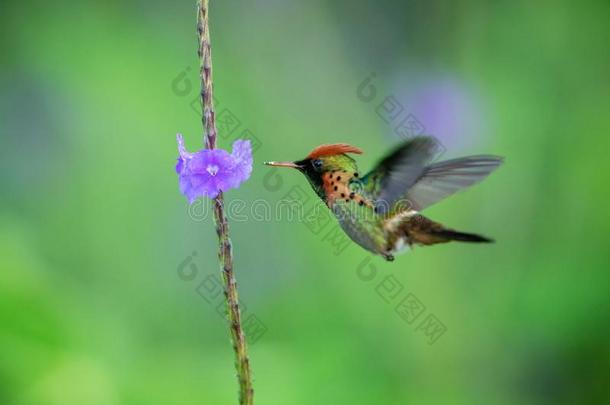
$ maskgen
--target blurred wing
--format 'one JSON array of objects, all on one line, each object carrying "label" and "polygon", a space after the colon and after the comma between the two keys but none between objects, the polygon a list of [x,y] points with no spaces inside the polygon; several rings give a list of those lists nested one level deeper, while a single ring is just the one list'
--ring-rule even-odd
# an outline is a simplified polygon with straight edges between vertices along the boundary
[{"label": "blurred wing", "polygon": [[493,156],[470,156],[441,162],[433,164],[427,167],[420,177],[403,197],[411,204],[412,209],[419,211],[455,193],[460,190],[471,186],[481,181],[502,164],[503,160],[501,157]]},{"label": "blurred wing", "polygon": [[402,145],[384,159],[369,173],[362,180],[366,191],[374,198],[376,207],[380,214],[387,212],[396,201],[404,197],[406,193],[425,173],[427,164],[432,160],[439,149],[438,143],[432,137],[416,137]]}]

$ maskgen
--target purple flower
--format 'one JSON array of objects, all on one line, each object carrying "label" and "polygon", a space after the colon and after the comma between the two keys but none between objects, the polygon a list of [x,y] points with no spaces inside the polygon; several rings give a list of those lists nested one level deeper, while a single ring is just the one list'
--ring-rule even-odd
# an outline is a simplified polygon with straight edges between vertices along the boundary
[{"label": "purple flower", "polygon": [[184,142],[181,134],[177,134],[177,138],[179,154],[176,170],[179,177],[179,188],[181,193],[187,197],[190,203],[194,202],[197,198],[205,196],[215,198],[219,193],[233,188],[237,188],[251,176],[253,161],[250,140],[238,140],[234,142],[232,155],[221,149],[204,149],[194,153],[187,152],[184,146]]}]

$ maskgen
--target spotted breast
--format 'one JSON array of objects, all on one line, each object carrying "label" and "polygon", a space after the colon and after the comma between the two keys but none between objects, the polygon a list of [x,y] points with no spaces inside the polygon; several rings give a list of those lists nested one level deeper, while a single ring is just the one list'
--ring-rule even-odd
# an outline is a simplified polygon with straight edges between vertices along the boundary
[{"label": "spotted breast", "polygon": [[358,173],[341,171],[333,171],[324,174],[322,177],[327,206],[332,209],[337,201],[342,200],[348,203],[353,202],[361,206],[367,206],[372,207],[372,203],[359,193],[361,187],[358,178]]}]

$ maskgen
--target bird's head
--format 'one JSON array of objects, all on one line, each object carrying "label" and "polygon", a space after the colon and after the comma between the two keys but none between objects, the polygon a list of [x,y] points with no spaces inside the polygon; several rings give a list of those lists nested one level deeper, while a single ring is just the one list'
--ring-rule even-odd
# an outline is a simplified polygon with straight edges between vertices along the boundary
[{"label": "bird's head", "polygon": [[356,164],[354,160],[347,153],[359,154],[363,153],[361,149],[344,143],[338,144],[328,144],[322,145],[316,148],[304,159],[292,162],[264,162],[268,166],[293,168],[298,170],[306,176],[309,182],[318,195],[323,196],[323,176],[327,173],[337,171],[356,172]]}]

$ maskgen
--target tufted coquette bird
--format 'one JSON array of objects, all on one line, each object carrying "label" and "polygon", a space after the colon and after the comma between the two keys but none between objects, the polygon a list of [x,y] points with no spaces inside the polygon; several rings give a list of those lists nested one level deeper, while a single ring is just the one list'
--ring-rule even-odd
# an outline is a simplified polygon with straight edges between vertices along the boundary
[{"label": "tufted coquette bird", "polygon": [[493,242],[488,238],[480,235],[453,230],[422,215],[420,211],[460,190],[482,181],[504,161],[501,157],[488,155],[471,156],[432,163],[440,145],[432,137],[418,136],[402,144],[380,161],[374,169],[365,175],[361,176],[355,161],[349,154],[362,154],[362,149],[343,143],[322,145],[316,148],[304,159],[293,162],[264,162],[269,166],[294,168],[304,174],[315,192],[334,214],[345,233],[357,244],[369,251],[382,256],[392,262],[395,254],[414,245],[430,245],[452,241],[483,243]]}]

